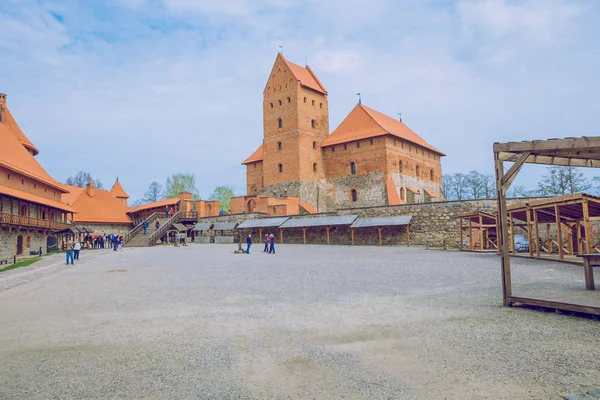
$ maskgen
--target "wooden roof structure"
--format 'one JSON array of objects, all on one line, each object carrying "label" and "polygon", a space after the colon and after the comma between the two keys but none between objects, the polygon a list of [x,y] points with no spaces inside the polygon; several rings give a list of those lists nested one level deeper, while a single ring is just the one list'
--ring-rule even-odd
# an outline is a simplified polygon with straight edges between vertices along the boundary
[{"label": "wooden roof structure", "polygon": [[[509,230],[508,217],[509,210],[506,203],[506,192],[525,163],[577,167],[600,167],[600,136],[588,137],[526,141],[519,142],[493,143],[498,207],[498,245],[501,262],[503,299],[504,306],[518,304],[600,315],[600,298],[587,296],[588,302],[557,301],[556,299],[543,299],[515,296],[512,292],[511,265],[508,235]],[[537,230],[537,218],[545,218],[551,220],[546,210],[554,210],[554,221],[561,233],[561,222],[580,217],[583,230],[587,254],[591,253],[592,229],[590,222],[590,214],[594,214],[600,210],[596,208],[599,203],[598,199],[593,196],[579,194],[547,200],[533,201],[526,206],[534,210],[531,214],[525,209],[525,217],[529,232],[531,232],[531,217],[536,218],[532,225]],[[514,163],[507,171],[503,170],[505,161]],[[515,212],[521,210],[518,206],[512,209],[512,217],[515,218]],[[559,233],[559,246],[562,250],[561,236]]]},{"label": "wooden roof structure", "polygon": [[[496,235],[497,227],[497,220],[495,215],[482,211],[476,211],[456,217],[460,220],[459,230],[460,228],[460,250],[479,251],[497,251]],[[469,245],[468,249],[464,249],[464,230],[468,228]],[[476,234],[473,234],[473,230],[475,230]]]}]

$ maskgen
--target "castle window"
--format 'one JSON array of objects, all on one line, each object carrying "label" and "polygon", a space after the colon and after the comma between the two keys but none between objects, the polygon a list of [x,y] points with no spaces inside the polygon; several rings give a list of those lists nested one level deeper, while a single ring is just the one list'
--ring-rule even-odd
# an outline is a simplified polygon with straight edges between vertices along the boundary
[{"label": "castle window", "polygon": [[274,107],[273,103],[270,103],[270,108],[273,108]]},{"label": "castle window", "polygon": [[34,182],[34,189],[38,188],[37,187],[37,186]]},{"label": "castle window", "polygon": [[343,146],[344,150],[347,150],[347,144],[343,144],[345,145]]},{"label": "castle window", "polygon": [[320,103],[320,107],[322,110],[323,106],[323,103]]},{"label": "castle window", "polygon": [[312,100],[312,106],[316,105],[315,104],[315,100]]},{"label": "castle window", "polygon": [[358,140],[356,143],[356,147],[359,148],[360,148],[360,143]]},{"label": "castle window", "polygon": [[372,139],[370,139],[370,145],[373,146],[374,144],[374,140]]},{"label": "castle window", "polygon": [[403,162],[404,161],[400,160],[398,166],[399,164],[399,173],[403,173]]},{"label": "castle window", "polygon": [[313,172],[317,172],[317,163],[313,163]]},{"label": "castle window", "polygon": [[404,201],[405,197],[405,193],[404,188],[400,188],[400,200],[403,201]]},{"label": "castle window", "polygon": [[311,121],[311,127],[314,128],[315,128],[316,121],[313,119]]},{"label": "castle window", "polygon": [[253,163],[254,169],[258,168],[257,167],[257,163]]},{"label": "castle window", "polygon": [[281,174],[283,171],[283,166],[280,162],[278,165],[278,169]]},{"label": "castle window", "polygon": [[282,142],[278,142],[277,144],[278,148],[278,150],[282,150]]},{"label": "castle window", "polygon": [[10,174],[7,174],[7,180],[10,180]]},{"label": "castle window", "polygon": [[351,198],[352,202],[356,202],[357,200],[357,191],[354,189],[352,189],[351,192]]},{"label": "castle window", "polygon": [[22,185],[24,185],[24,179],[22,179]]},{"label": "castle window", "polygon": [[281,129],[283,125],[282,123],[282,119],[280,117],[278,120],[278,128]]},{"label": "castle window", "polygon": [[279,106],[283,105],[282,104],[282,102],[280,99],[278,102]]},{"label": "castle window", "polygon": [[46,193],[47,192],[47,188],[44,188],[44,192]]},{"label": "castle window", "polygon": [[26,247],[29,248],[31,247],[31,236],[27,236],[26,241]]},{"label": "castle window", "polygon": [[422,156],[424,156],[424,150],[423,149],[421,150]]},{"label": "castle window", "polygon": [[316,143],[314,140],[312,144],[313,149],[316,149]]},{"label": "castle window", "polygon": [[356,164],[355,162],[351,162],[350,165],[351,174],[354,175],[356,174]]},{"label": "castle window", "polygon": [[404,149],[404,141],[401,141],[401,148]]},{"label": "castle window", "polygon": [[303,97],[305,98],[303,99],[305,104],[307,101],[307,97]]},{"label": "castle window", "polygon": [[335,147],[331,147],[331,152],[334,153],[335,151]]},{"label": "castle window", "polygon": [[433,154],[433,159],[436,160],[436,156],[437,155]]},{"label": "castle window", "polygon": [[[290,103],[291,103],[291,98],[289,97],[287,97],[287,102]],[[287,87],[287,84],[286,85]]]},{"label": "castle window", "polygon": [[416,176],[419,177],[420,177],[420,166],[417,165],[416,168]]},{"label": "castle window", "polygon": [[430,170],[430,180],[433,181],[434,179],[434,171],[432,170]]}]

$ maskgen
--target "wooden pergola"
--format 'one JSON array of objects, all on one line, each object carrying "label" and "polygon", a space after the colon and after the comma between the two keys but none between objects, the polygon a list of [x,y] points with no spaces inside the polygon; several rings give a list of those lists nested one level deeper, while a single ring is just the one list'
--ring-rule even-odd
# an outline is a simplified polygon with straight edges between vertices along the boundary
[{"label": "wooden pergola", "polygon": [[[503,298],[504,306],[511,306],[515,304],[520,304],[600,315],[600,298],[586,296],[586,304],[563,301],[521,297],[512,295],[511,266],[508,232],[509,228],[506,192],[522,167],[526,163],[565,166],[599,168],[600,164],[600,137],[582,137],[576,138],[556,139],[533,141],[498,143],[493,144],[497,191],[498,213],[498,244],[501,263]],[[592,243],[590,217],[590,197],[582,197],[577,206],[568,199],[554,205],[554,222],[559,227],[566,220],[567,214],[580,207],[582,219],[580,223],[583,227],[583,238],[586,252],[592,252]],[[528,212],[524,219],[539,218],[549,208],[545,206],[530,214]],[[505,172],[504,162],[513,162],[512,166]],[[528,231],[531,232],[532,225],[528,223]],[[533,220],[533,230],[537,224]],[[536,245],[536,254],[540,247]],[[536,233],[535,237],[540,238]]]},{"label": "wooden pergola", "polygon": [[[482,252],[498,250],[497,241],[497,227],[496,216],[482,211],[478,211],[468,214],[459,216],[460,224],[460,250],[465,251],[478,251]],[[464,249],[464,229],[468,229],[469,245],[468,249]],[[473,231],[475,231],[475,235],[473,235]]]},{"label": "wooden pergola", "polygon": [[[573,256],[581,254],[589,254],[600,251],[595,243],[591,239],[591,226],[585,224],[586,219],[591,221],[600,219],[600,197],[579,193],[577,194],[569,195],[537,200],[507,207],[509,227],[518,226],[525,230],[529,245],[529,257],[549,259],[567,260],[571,262],[583,263],[581,259]],[[514,236],[509,228],[510,247],[514,250]]]}]

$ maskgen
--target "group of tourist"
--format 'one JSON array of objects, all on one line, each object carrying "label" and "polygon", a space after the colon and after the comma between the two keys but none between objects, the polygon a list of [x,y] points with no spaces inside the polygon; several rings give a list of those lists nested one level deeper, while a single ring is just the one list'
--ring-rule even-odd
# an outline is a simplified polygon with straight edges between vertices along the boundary
[{"label": "group of tourist", "polygon": [[80,251],[82,248],[97,249],[111,248],[115,251],[121,249],[124,236],[112,234],[105,234],[92,236],[91,234],[84,237],[83,244],[78,240],[68,240],[66,244],[66,264],[74,265],[74,260],[78,260]]},{"label": "group of tourist", "polygon": [[[264,235],[264,248],[263,252],[267,252],[270,254],[275,254],[275,238],[273,234],[269,234]],[[246,239],[247,249],[245,253],[250,254],[250,248],[252,244],[252,240],[251,235],[249,233]]]}]

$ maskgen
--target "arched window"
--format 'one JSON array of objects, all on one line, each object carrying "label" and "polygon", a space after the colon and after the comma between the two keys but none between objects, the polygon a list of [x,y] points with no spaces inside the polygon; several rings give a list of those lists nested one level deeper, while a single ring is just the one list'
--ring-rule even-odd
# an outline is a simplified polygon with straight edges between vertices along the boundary
[{"label": "arched window", "polygon": [[282,123],[282,119],[280,117],[278,120],[278,128],[281,129],[283,125]]},{"label": "arched window", "polygon": [[31,236],[27,236],[26,241],[26,247],[29,248],[31,247]]},{"label": "arched window", "polygon": [[273,108],[274,107],[273,103],[270,103],[270,108]]},{"label": "arched window", "polygon": [[314,128],[315,128],[316,122],[313,118],[311,121],[311,127]]},{"label": "arched window", "polygon": [[312,103],[313,107],[315,105],[315,101],[313,99]]},{"label": "arched window", "polygon": [[272,213],[275,214],[276,214],[276,207],[272,207]]},{"label": "arched window", "polygon": [[416,168],[416,176],[419,177],[420,177],[420,166],[417,165]]},{"label": "arched window", "polygon": [[351,174],[354,175],[356,174],[356,163],[352,161],[350,164],[350,166]]},{"label": "arched window", "polygon": [[403,201],[404,201],[405,197],[405,193],[404,188],[400,188],[400,200]]},{"label": "arched window", "polygon": [[305,104],[307,101],[307,97],[303,97],[305,98],[303,100]]},{"label": "arched window", "polygon": [[278,150],[282,150],[282,142],[278,142],[277,144],[278,148]]},{"label": "arched window", "polygon": [[[291,98],[289,97],[287,97],[287,102],[290,103],[291,103]],[[286,85],[287,87],[287,84]]]},{"label": "arched window", "polygon": [[357,191],[354,189],[352,189],[351,192],[351,198],[352,202],[356,202],[357,200]]},{"label": "arched window", "polygon": [[403,173],[403,162],[404,161],[400,160],[398,166],[399,164],[399,173]]},{"label": "arched window", "polygon": [[313,163],[313,172],[317,172],[317,163]]},{"label": "arched window", "polygon": [[335,147],[332,146],[331,148],[331,152],[334,153],[335,151]]},{"label": "arched window", "polygon": [[322,110],[323,106],[323,103],[320,103],[320,107]]},{"label": "arched window", "polygon": [[278,102],[279,106],[283,105],[282,104],[282,102],[280,99]]},{"label": "arched window", "polygon": [[315,149],[316,149],[316,143],[314,140],[312,143],[312,148]]},{"label": "arched window", "polygon": [[283,171],[283,166],[280,162],[278,165],[279,172],[282,173]]},{"label": "arched window", "polygon": [[434,171],[432,170],[430,170],[430,180],[433,181],[434,179]]}]

